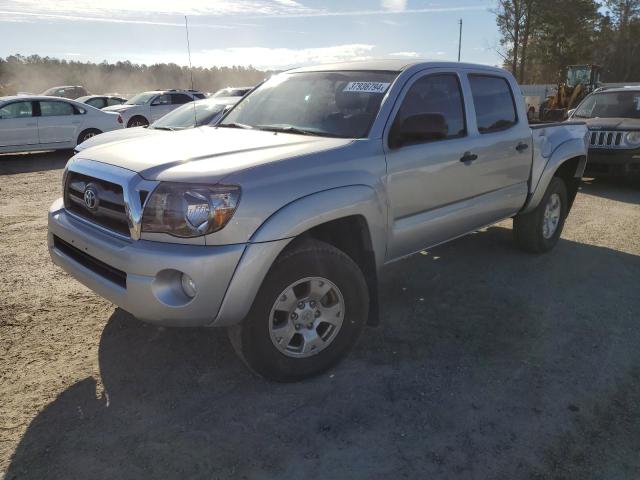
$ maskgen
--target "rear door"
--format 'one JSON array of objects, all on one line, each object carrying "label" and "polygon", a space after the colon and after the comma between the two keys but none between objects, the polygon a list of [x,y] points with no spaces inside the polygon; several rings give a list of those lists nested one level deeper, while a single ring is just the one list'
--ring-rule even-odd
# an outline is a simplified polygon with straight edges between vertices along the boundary
[{"label": "rear door", "polygon": [[40,144],[53,144],[71,142],[76,140],[76,136],[82,120],[81,116],[77,114],[74,106],[70,103],[64,101],[50,100],[39,101],[40,109],[40,115],[38,118],[38,128]]},{"label": "rear door", "polygon": [[525,202],[528,189],[527,185],[532,163],[532,136],[525,110],[524,102],[517,102],[516,98],[521,99],[521,96],[515,94],[517,85],[512,78],[482,71],[468,71],[467,79],[473,114],[471,119],[473,143],[471,150],[478,158],[473,164],[475,181],[480,189],[489,195],[481,200],[487,216],[504,217],[520,209]]},{"label": "rear door", "polygon": [[38,136],[37,120],[34,114],[33,102],[29,101],[17,101],[3,105],[0,109],[0,148],[5,147],[22,146],[35,145],[39,143]]}]

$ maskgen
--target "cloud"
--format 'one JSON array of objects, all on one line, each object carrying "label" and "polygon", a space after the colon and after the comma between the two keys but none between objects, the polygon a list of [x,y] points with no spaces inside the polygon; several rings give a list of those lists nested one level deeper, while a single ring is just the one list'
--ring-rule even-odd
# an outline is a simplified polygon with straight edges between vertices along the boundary
[{"label": "cloud", "polygon": [[383,9],[396,12],[400,12],[406,10],[407,0],[382,0],[381,5]]},{"label": "cloud", "polygon": [[[192,17],[285,18],[298,18],[387,15],[485,10],[483,6],[460,6],[432,7],[408,9],[406,0],[382,0],[381,9],[367,10],[330,10],[309,8],[295,0],[183,0],[179,2],[172,0],[136,1],[126,0],[108,0],[108,7],[94,0],[3,0],[0,21],[31,21],[38,18],[62,21],[81,21],[140,24],[181,27],[183,22],[177,21],[175,17],[185,15]],[[234,28],[228,25],[219,25],[206,22],[206,18],[200,22],[189,22],[191,27]]]},{"label": "cloud", "polygon": [[419,58],[419,55],[420,56],[418,52],[410,51],[401,51],[403,52],[398,52],[390,53],[389,56],[394,57],[415,58]]},{"label": "cloud", "polygon": [[[218,66],[251,66],[266,70],[282,70],[295,67],[316,64],[346,61],[365,60],[373,58],[372,52],[376,46],[368,44],[343,44],[323,47],[299,49],[288,48],[246,47],[215,49],[205,49],[192,52],[192,61],[194,66],[209,67],[213,65]],[[154,64],[159,62],[166,63],[174,63],[187,66],[188,62],[185,52],[156,52],[141,55],[130,55],[128,59],[134,63]],[[105,59],[112,62],[122,59],[110,56]]]},{"label": "cloud", "polygon": [[252,65],[259,68],[272,69],[283,69],[297,66],[355,60],[364,60],[372,58],[370,53],[376,46],[367,44],[345,44],[326,47],[300,49],[255,47],[215,49],[200,51],[194,57],[196,63],[204,65],[241,65],[245,66]]}]

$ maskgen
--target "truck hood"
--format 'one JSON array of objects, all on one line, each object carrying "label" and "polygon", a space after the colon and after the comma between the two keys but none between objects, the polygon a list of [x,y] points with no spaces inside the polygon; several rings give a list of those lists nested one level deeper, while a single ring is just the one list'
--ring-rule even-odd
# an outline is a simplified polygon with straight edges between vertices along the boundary
[{"label": "truck hood", "polygon": [[101,110],[105,112],[115,112],[117,113],[125,111],[135,107],[138,107],[140,105],[130,105],[122,104],[120,105],[114,105],[106,107],[102,109]]},{"label": "truck hood", "polygon": [[173,132],[166,135],[148,135],[100,145],[81,151],[76,157],[113,165],[137,172],[145,179],[167,181],[216,183],[229,174],[241,170],[267,163],[315,153],[345,146],[354,141],[350,139],[319,137],[230,128],[203,127]]},{"label": "truck hood", "polygon": [[127,140],[144,136],[159,134],[169,134],[173,132],[151,128],[137,127],[132,128],[119,129],[99,134],[91,138],[76,146],[76,151],[83,151],[87,149],[108,143]]},{"label": "truck hood", "polygon": [[622,118],[602,118],[582,119],[576,118],[576,120],[584,120],[586,123],[589,130],[640,130],[640,119]]}]

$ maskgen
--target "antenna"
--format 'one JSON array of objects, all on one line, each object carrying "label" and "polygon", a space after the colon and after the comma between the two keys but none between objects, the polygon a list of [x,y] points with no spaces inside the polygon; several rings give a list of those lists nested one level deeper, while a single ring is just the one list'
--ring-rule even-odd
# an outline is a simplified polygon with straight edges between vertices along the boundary
[{"label": "antenna", "polygon": [[460,62],[461,58],[461,48],[462,32],[462,28],[463,22],[461,17],[459,20],[459,36],[458,55],[458,62]]},{"label": "antenna", "polygon": [[191,58],[190,45],[189,35],[188,24],[188,20],[186,14],[185,16],[185,25],[186,35],[187,45],[189,64],[191,80],[191,87],[192,91],[194,89],[193,74]]},{"label": "antenna", "polygon": [[[185,26],[187,45],[189,64],[190,75],[191,83],[191,90],[194,90],[193,73],[191,58],[190,45],[188,25],[188,20],[185,14]],[[195,101],[194,99],[192,102],[193,107],[194,123],[194,128],[198,127],[197,126],[197,119]]]}]

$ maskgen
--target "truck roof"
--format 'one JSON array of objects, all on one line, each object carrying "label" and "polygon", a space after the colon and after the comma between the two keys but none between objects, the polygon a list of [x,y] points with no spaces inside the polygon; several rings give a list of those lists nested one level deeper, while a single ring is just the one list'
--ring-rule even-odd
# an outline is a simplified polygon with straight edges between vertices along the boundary
[{"label": "truck roof", "polygon": [[288,70],[288,73],[292,72],[297,73],[303,72],[324,71],[352,71],[357,70],[380,71],[390,71],[399,72],[415,66],[428,66],[434,68],[441,67],[446,68],[450,68],[454,66],[457,68],[471,68],[492,71],[503,74],[506,72],[504,69],[485,65],[459,62],[432,61],[420,59],[371,59],[369,60],[332,63],[304,67]]}]

